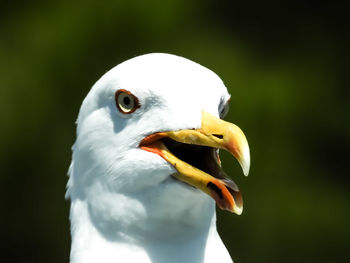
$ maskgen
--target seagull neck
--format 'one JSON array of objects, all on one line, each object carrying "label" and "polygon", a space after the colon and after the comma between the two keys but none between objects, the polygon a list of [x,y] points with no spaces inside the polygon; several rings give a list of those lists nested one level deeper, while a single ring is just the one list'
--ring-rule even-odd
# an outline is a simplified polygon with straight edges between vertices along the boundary
[{"label": "seagull neck", "polygon": [[232,262],[216,230],[216,217],[214,208],[207,224],[204,228],[196,229],[186,235],[171,235],[166,238],[153,239],[145,238],[136,240],[132,237],[127,236],[115,238],[107,236],[98,229],[90,219],[87,203],[79,200],[72,201],[70,218],[71,222],[72,243],[70,261],[72,263],[80,263],[99,262],[103,263],[110,262],[148,262],[159,263],[166,262],[170,263],[181,262],[191,262],[193,263],[214,262],[208,259],[216,260],[218,256],[224,257],[222,262]]}]

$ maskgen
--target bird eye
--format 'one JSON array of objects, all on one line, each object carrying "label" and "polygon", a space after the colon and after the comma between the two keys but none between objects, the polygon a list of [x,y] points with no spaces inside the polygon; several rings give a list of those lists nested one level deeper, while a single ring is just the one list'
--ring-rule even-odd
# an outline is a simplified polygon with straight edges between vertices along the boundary
[{"label": "bird eye", "polygon": [[136,96],[135,96],[130,92],[126,90],[119,90],[115,93],[115,97],[116,105],[119,111],[124,114],[128,114],[133,113],[136,109],[140,107],[139,101],[138,100]]}]

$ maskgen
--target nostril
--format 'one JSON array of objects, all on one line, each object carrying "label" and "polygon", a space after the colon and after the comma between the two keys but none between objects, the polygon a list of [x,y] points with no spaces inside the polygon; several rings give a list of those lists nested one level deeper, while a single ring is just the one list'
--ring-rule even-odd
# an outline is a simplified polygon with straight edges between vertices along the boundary
[{"label": "nostril", "polygon": [[215,134],[211,134],[214,136],[220,139],[223,139],[223,135]]}]

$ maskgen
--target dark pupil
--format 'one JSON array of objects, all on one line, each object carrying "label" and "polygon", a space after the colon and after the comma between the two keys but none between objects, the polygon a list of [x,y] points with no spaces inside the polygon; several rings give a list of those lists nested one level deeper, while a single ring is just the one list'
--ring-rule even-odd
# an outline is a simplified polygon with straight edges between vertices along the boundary
[{"label": "dark pupil", "polygon": [[131,101],[129,97],[124,97],[123,100],[124,104],[128,106],[129,105]]}]

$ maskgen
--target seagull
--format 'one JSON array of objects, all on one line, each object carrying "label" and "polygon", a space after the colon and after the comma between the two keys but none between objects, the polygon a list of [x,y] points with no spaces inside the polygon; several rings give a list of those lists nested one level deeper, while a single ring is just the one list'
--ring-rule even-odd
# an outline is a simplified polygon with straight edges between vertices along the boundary
[{"label": "seagull", "polygon": [[66,198],[70,199],[71,246],[70,263],[116,263],[132,262],[143,263],[190,263],[233,262],[217,231],[215,204],[220,208],[241,215],[243,206],[241,194],[236,184],[226,174],[222,168],[219,153],[220,148],[229,152],[239,161],[245,175],[249,173],[250,159],[248,143],[245,136],[239,127],[222,119],[227,112],[230,96],[221,79],[212,71],[188,59],[174,55],[161,53],[153,53],[132,58],[118,65],[106,73],[95,83],[82,103],[77,120],[76,140],[72,148],[72,161],[68,172],[69,176],[67,187]]}]

